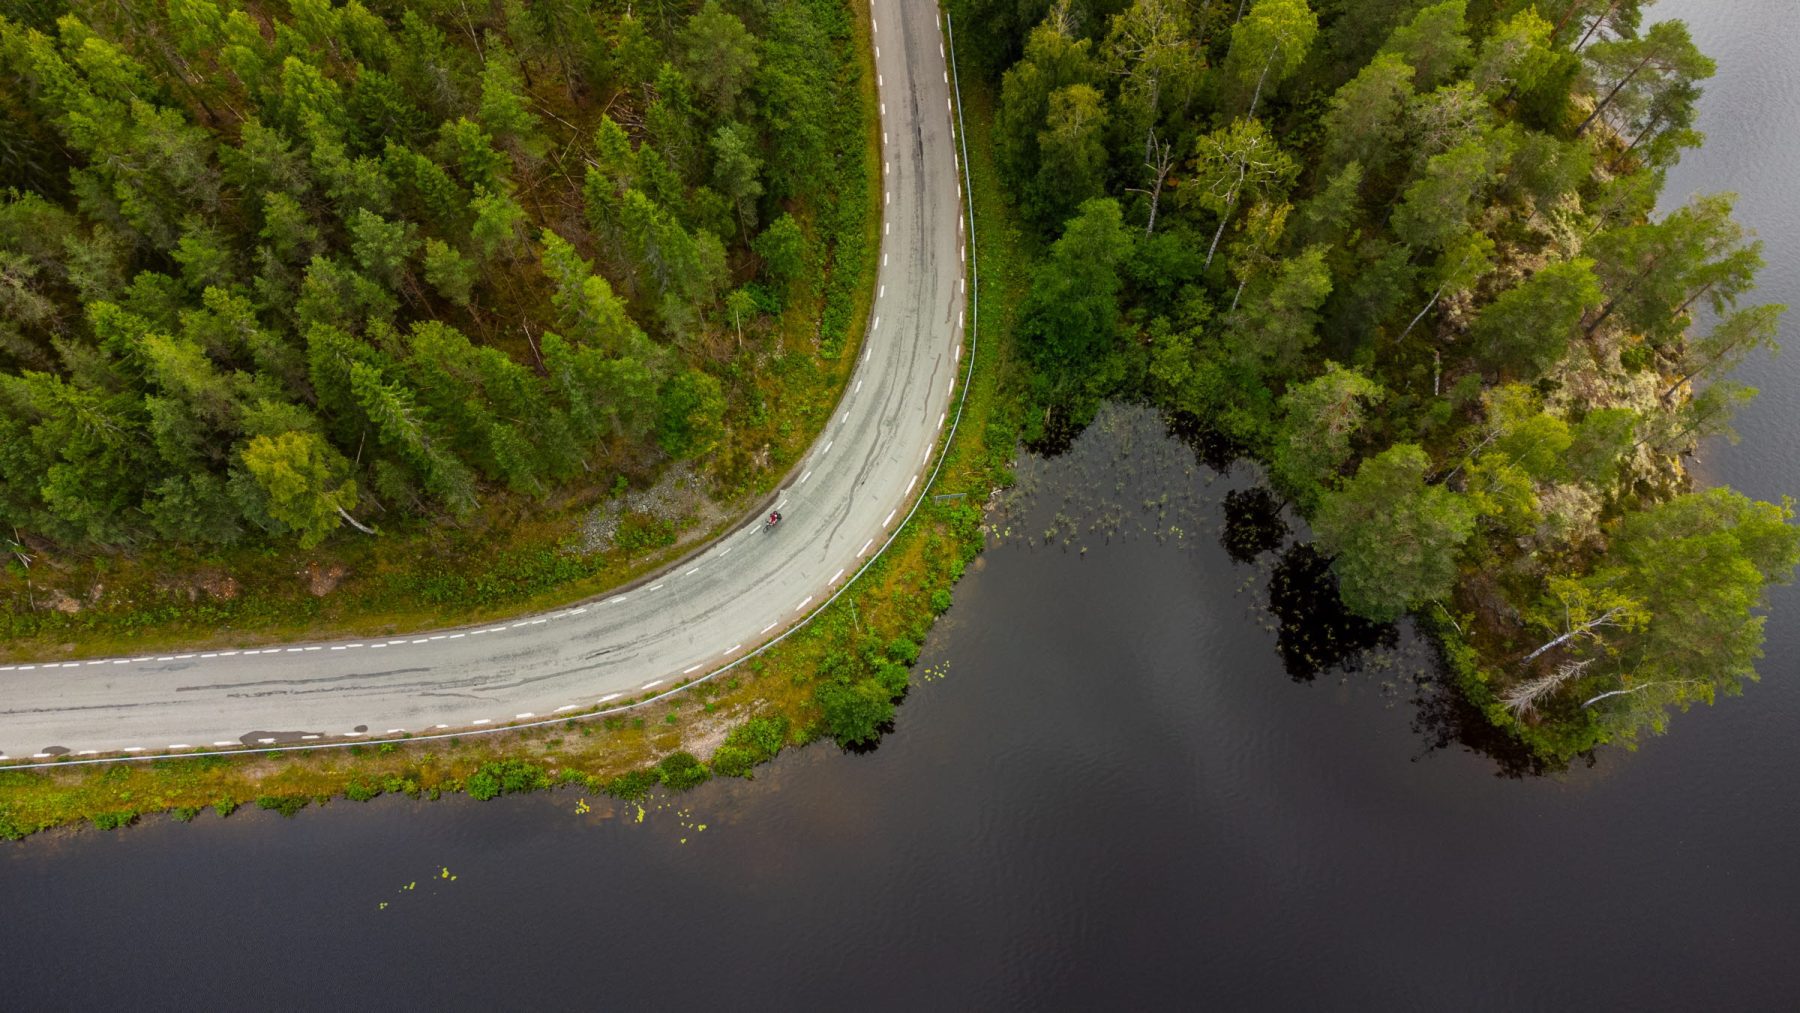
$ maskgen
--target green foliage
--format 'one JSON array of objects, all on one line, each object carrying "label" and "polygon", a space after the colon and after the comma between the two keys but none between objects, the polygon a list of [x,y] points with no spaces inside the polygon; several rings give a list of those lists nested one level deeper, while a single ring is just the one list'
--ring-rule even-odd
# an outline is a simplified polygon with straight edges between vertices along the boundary
[{"label": "green foliage", "polygon": [[1628,517],[1606,556],[1589,579],[1591,586],[1620,593],[1642,603],[1650,618],[1643,630],[1620,646],[1625,659],[1621,675],[1598,676],[1581,688],[1596,690],[1580,706],[1596,709],[1615,735],[1628,737],[1643,727],[1659,732],[1666,726],[1668,707],[1684,709],[1694,701],[1711,702],[1717,693],[1737,694],[1745,680],[1755,680],[1754,662],[1762,656],[1764,617],[1756,613],[1766,604],[1766,586],[1790,581],[1800,556],[1800,530],[1792,524],[1792,500],[1779,505],[1755,502],[1727,488],[1680,496]]},{"label": "green foliage", "polygon": [[1364,426],[1366,408],[1379,404],[1385,394],[1380,386],[1357,372],[1328,362],[1324,374],[1289,391],[1281,400],[1282,419],[1270,466],[1275,480],[1307,506],[1316,504],[1320,496],[1335,485],[1336,476],[1352,454],[1351,443]]},{"label": "green foliage", "polygon": [[265,498],[263,508],[270,519],[297,533],[302,549],[316,545],[338,527],[340,513],[356,507],[356,483],[345,478],[349,464],[317,433],[288,431],[275,437],[257,435],[240,452],[243,466]]},{"label": "green foliage", "polygon": [[285,818],[292,818],[309,804],[309,798],[303,795],[263,795],[254,800],[257,807],[264,810],[277,812]]},{"label": "green foliage", "polygon": [[1232,26],[1230,49],[1221,71],[1224,81],[1222,88],[1227,94],[1225,105],[1235,115],[1253,117],[1263,96],[1293,75],[1308,55],[1318,30],[1318,19],[1307,0],[1254,0],[1246,14]]},{"label": "green foliage", "polygon": [[606,784],[603,789],[607,794],[624,801],[638,801],[647,796],[661,781],[654,770],[635,770],[613,779]]},{"label": "green foliage", "polygon": [[660,392],[661,408],[656,430],[658,445],[671,456],[679,458],[697,458],[709,453],[723,437],[725,401],[721,385],[714,376],[694,370],[689,370],[669,378]]},{"label": "green foliage", "polygon": [[1383,51],[1397,54],[1415,71],[1414,84],[1421,92],[1431,90],[1459,75],[1471,61],[1471,47],[1465,22],[1466,0],[1447,0],[1422,8],[1411,21],[1394,30]]},{"label": "green foliage", "polygon": [[690,753],[679,751],[664,758],[655,768],[656,777],[662,785],[676,791],[685,790],[703,783],[711,777],[711,773],[705,765]]},{"label": "green foliage", "polygon": [[509,758],[484,763],[465,780],[465,789],[472,798],[485,801],[501,795],[541,790],[550,786],[549,774],[540,766],[522,759]]},{"label": "green foliage", "polygon": [[1586,312],[1600,305],[1601,294],[1591,260],[1579,259],[1547,266],[1522,283],[1505,291],[1483,310],[1470,331],[1485,364],[1494,369],[1519,374],[1538,374],[1565,353]]},{"label": "green foliage", "polygon": [[1092,41],[1076,37],[1065,7],[1056,9],[1028,36],[1024,58],[1005,74],[996,119],[997,154],[1001,168],[1023,192],[1025,211],[1040,227],[1049,228],[1066,218],[1083,200],[1098,195],[1097,160],[1105,155],[1095,147],[1107,123],[1102,94],[1096,89],[1103,73],[1092,56]]},{"label": "green foliage", "polygon": [[844,748],[871,743],[879,739],[883,727],[893,719],[895,708],[893,701],[897,694],[884,682],[871,676],[849,682],[830,681],[819,684],[815,690],[815,701],[821,710],[825,732]]},{"label": "green foliage", "polygon": [[677,531],[673,523],[650,514],[632,512],[622,516],[613,536],[613,543],[617,548],[632,554],[673,545],[677,539]]},{"label": "green foliage", "polygon": [[1120,314],[1121,264],[1130,249],[1130,239],[1124,228],[1119,203],[1107,199],[1087,202],[1052,247],[1046,269],[1037,273],[1020,312],[1019,334],[1025,353],[1037,366],[1053,391],[1050,399],[1066,403],[1082,403],[1105,392],[1117,355]]},{"label": "green foliage", "polygon": [[1412,608],[1450,594],[1458,574],[1456,553],[1474,532],[1474,510],[1460,495],[1426,481],[1429,460],[1419,446],[1400,444],[1364,461],[1343,489],[1325,494],[1313,524],[1319,546],[1335,557],[1333,566],[1345,604],[1362,616],[1379,620],[1394,620]]},{"label": "green foliage", "polygon": [[131,811],[96,812],[89,816],[89,820],[96,829],[104,831],[119,829],[130,825],[136,821],[137,814]]}]

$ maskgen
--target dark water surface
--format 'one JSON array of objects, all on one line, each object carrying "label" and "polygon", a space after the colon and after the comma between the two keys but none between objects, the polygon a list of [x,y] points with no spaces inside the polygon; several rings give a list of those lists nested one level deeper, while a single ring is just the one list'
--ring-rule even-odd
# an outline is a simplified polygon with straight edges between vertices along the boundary
[{"label": "dark water surface", "polygon": [[[1800,597],[1778,595],[1763,682],[1739,699],[1677,718],[1670,736],[1558,777],[1500,777],[1501,763],[1456,744],[1455,717],[1433,703],[1429,660],[1412,638],[1364,630],[1297,638],[1268,600],[1304,597],[1304,556],[1263,551],[1255,529],[1237,524],[1221,542],[1225,513],[1254,515],[1248,468],[1218,477],[1146,412],[1116,411],[1055,462],[1024,461],[1018,502],[933,636],[896,729],[872,755],[847,756],[826,745],[784,757],[752,782],[714,783],[638,815],[567,791],[491,801],[335,803],[287,821],[261,811],[0,845],[0,1010],[235,1003],[278,1009],[389,1005],[620,1008],[1033,1008],[1387,1006],[1406,1008],[1790,1008],[1800,976],[1800,753]],[[1800,159],[1800,44],[1790,0],[1664,0],[1658,13],[1686,17],[1721,67],[1702,122],[1712,141],[1677,172],[1670,193],[1733,188],[1770,247],[1764,297],[1800,303],[1800,206],[1791,182]],[[1752,368],[1765,397],[1742,418],[1745,445],[1709,453],[1709,468],[1758,496],[1800,490],[1800,372],[1791,356]],[[1343,645],[1364,647],[1350,670],[1322,665]]]}]

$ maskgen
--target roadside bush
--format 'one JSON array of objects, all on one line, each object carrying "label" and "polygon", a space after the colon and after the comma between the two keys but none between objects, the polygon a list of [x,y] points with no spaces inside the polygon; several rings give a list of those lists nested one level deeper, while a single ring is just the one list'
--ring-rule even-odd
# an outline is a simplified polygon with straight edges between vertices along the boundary
[{"label": "roadside bush", "polygon": [[633,512],[623,515],[614,533],[613,540],[615,547],[629,554],[673,545],[678,537],[675,524],[650,514]]},{"label": "roadside bush", "polygon": [[741,746],[727,744],[721,746],[715,751],[711,763],[712,774],[722,777],[745,777],[760,759],[751,749]]},{"label": "roadside bush", "polygon": [[773,757],[785,746],[790,726],[788,718],[784,715],[768,715],[754,718],[731,732],[726,739],[726,743],[750,748],[761,760]]},{"label": "roadside bush", "polygon": [[872,678],[866,678],[849,685],[833,682],[820,684],[815,691],[815,700],[821,709],[826,732],[845,748],[875,741],[880,737],[881,727],[892,719],[895,710],[890,691],[881,683]]},{"label": "roadside bush", "polygon": [[717,776],[730,777],[748,776],[752,767],[775,757],[787,743],[790,724],[785,715],[767,715],[754,718],[732,730],[712,758],[710,765],[712,773]]},{"label": "roadside bush", "polygon": [[236,810],[238,803],[229,798],[223,798],[215,801],[211,806],[221,819],[228,817]]},{"label": "roadside bush", "polygon": [[906,637],[897,637],[887,645],[887,655],[894,661],[906,666],[910,666],[916,663],[920,654],[921,646],[918,642]]},{"label": "roadside bush", "polygon": [[172,818],[179,822],[186,823],[191,822],[201,811],[200,807],[177,807],[172,809],[170,814]]},{"label": "roadside bush", "polygon": [[936,614],[941,615],[949,609],[953,603],[952,593],[947,589],[938,589],[932,593],[930,600],[931,609]]},{"label": "roadside bush", "polygon": [[543,769],[527,761],[516,759],[505,759],[484,764],[466,780],[465,787],[471,797],[484,801],[505,794],[538,790],[550,786],[550,779]]},{"label": "roadside bush", "polygon": [[128,826],[136,820],[137,813],[129,811],[120,811],[91,814],[88,819],[99,830],[112,830]]},{"label": "roadside bush", "polygon": [[416,799],[420,794],[420,788],[416,781],[395,774],[384,779],[381,789],[385,793],[405,794]]},{"label": "roadside bush", "polygon": [[257,807],[264,810],[275,811],[285,818],[291,818],[308,805],[309,800],[306,796],[292,795],[266,795],[258,797],[255,801]]},{"label": "roadside bush", "polygon": [[10,812],[0,808],[0,840],[13,841],[23,839],[27,834],[26,829],[15,820]]},{"label": "roadside bush", "polygon": [[607,794],[624,801],[637,801],[642,799],[660,782],[657,773],[652,770],[636,770],[620,776],[607,783],[602,790]]},{"label": "roadside bush", "polygon": [[346,786],[344,794],[346,798],[353,801],[364,802],[371,800],[382,793],[382,788],[357,780],[353,780]]},{"label": "roadside bush", "polygon": [[886,690],[891,698],[898,698],[904,695],[909,686],[910,676],[908,668],[900,664],[888,663],[877,666],[873,679]]},{"label": "roadside bush", "polygon": [[708,780],[711,774],[705,765],[691,754],[683,751],[672,754],[659,763],[656,768],[657,776],[661,783],[674,790],[682,790],[696,786]]}]

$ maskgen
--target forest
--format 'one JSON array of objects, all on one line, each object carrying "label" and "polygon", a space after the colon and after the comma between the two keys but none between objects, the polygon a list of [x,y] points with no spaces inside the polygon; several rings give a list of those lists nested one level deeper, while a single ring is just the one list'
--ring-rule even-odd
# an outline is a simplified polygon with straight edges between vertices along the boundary
[{"label": "forest", "polygon": [[770,333],[804,331],[812,358],[828,360],[853,332],[853,291],[864,265],[863,123],[851,10],[834,0],[632,5],[624,0],[272,0],[0,0],[0,508],[15,557],[299,546],[468,518],[496,498],[531,503],[568,488],[607,489],[674,461],[699,461],[720,489],[741,490],[764,460],[729,437],[763,419]]},{"label": "forest", "polygon": [[1695,104],[1714,67],[1679,21],[1659,21],[1641,0],[954,0],[960,54],[998,90],[995,155],[1019,217],[1042,247],[1015,324],[1028,369],[1027,432],[1041,439],[1086,423],[1102,398],[1144,398],[1206,424],[1265,464],[1271,485],[1308,520],[1348,609],[1376,622],[1412,615],[1438,635],[1459,688],[1492,721],[1553,764],[1666,726],[1671,714],[1755,679],[1766,586],[1790,579],[1800,551],[1791,503],[1756,503],[1728,488],[1695,488],[1682,461],[1704,440],[1728,434],[1732,408],[1754,393],[1727,378],[1750,354],[1773,347],[1782,307],[1749,304],[1761,251],[1724,193],[1657,210],[1666,169],[1699,143]]}]

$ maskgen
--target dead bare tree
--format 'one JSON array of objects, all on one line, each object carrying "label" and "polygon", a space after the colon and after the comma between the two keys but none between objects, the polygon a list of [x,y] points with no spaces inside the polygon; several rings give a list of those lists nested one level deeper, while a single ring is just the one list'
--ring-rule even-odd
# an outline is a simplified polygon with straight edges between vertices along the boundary
[{"label": "dead bare tree", "polygon": [[1128,188],[1129,192],[1146,194],[1150,200],[1150,208],[1146,230],[1146,236],[1153,233],[1158,214],[1161,193],[1176,163],[1171,142],[1157,140],[1152,131],[1149,144],[1149,159],[1145,164],[1151,175],[1150,189]]},{"label": "dead bare tree", "polygon": [[1536,704],[1566,683],[1582,675],[1592,663],[1593,659],[1568,662],[1558,667],[1554,672],[1517,684],[1501,695],[1501,703],[1516,717],[1522,717],[1535,711]]},{"label": "dead bare tree", "polygon": [[1687,685],[1691,684],[1695,685],[1704,684],[1704,680],[1680,679],[1682,680],[1661,680],[1644,684],[1634,687],[1610,691],[1599,694],[1586,701],[1580,706],[1584,709],[1604,699],[1632,694],[1662,686]]},{"label": "dead bare tree", "polygon": [[1615,605],[1584,621],[1574,622],[1571,617],[1571,611],[1565,603],[1565,632],[1545,643],[1526,656],[1522,663],[1527,665],[1546,652],[1570,642],[1582,639],[1601,640],[1600,629],[1620,627],[1626,623],[1635,610],[1629,605],[1624,603]]}]

